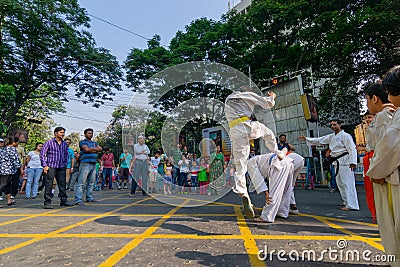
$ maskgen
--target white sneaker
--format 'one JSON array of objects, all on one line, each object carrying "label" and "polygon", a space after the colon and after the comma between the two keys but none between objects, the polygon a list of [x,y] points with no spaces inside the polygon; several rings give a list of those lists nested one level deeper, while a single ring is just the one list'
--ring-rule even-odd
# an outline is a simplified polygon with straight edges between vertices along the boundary
[{"label": "white sneaker", "polygon": [[276,153],[276,154],[279,159],[279,160],[283,160],[285,158],[288,151],[288,150],[286,147],[284,148],[283,149],[279,151],[279,149]]},{"label": "white sneaker", "polygon": [[14,196],[11,196],[11,199],[14,199]]},{"label": "white sneaker", "polygon": [[1,197],[0,195],[0,201],[4,200],[3,199],[2,195]]}]

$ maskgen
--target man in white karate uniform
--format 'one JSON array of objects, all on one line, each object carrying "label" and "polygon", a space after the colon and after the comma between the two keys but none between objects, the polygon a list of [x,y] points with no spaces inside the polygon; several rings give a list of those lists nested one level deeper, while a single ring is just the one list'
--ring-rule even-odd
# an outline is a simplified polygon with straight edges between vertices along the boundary
[{"label": "man in white karate uniform", "polygon": [[359,210],[359,207],[355,182],[354,170],[357,164],[357,155],[356,146],[351,136],[343,130],[341,128],[341,121],[337,119],[333,119],[330,121],[330,125],[334,133],[317,138],[312,138],[301,136],[297,139],[304,141],[306,141],[308,146],[317,145],[328,145],[331,150],[331,159],[336,171],[336,179],[338,187],[340,191],[341,197],[345,206],[340,209],[347,211],[354,210]]},{"label": "man in white karate uniform", "polygon": [[[248,160],[248,172],[258,195],[264,193],[266,197],[264,206],[260,218],[256,218],[255,221],[260,222],[267,222],[271,223],[275,221],[275,217],[287,218],[289,215],[290,201],[293,190],[294,160],[289,156],[280,161],[274,153],[259,155]],[[268,187],[264,179],[268,178]]]},{"label": "man in white karate uniform", "polygon": [[[370,167],[366,174],[371,178],[374,183],[374,187],[375,198],[379,228],[386,255],[396,255],[396,262],[390,263],[393,266],[400,266],[400,172],[400,112],[398,108],[383,134],[379,134],[379,128],[374,131],[378,139],[375,148],[374,156],[370,160]],[[400,107],[400,66],[397,66],[388,72],[381,85],[388,91],[388,99],[396,108]],[[378,113],[375,119],[378,124],[378,117],[387,117],[387,110]],[[391,192],[392,201],[388,201],[388,196]],[[378,186],[375,185],[378,181]]]},{"label": "man in white karate uniform", "polygon": [[236,169],[234,176],[235,184],[233,191],[241,196],[245,215],[247,218],[254,218],[254,211],[247,191],[245,174],[247,170],[247,162],[250,150],[250,140],[261,138],[264,140],[266,146],[269,151],[277,154],[279,159],[284,159],[287,150],[278,151],[278,149],[274,133],[267,127],[261,123],[250,119],[256,104],[265,109],[269,109],[273,107],[275,103],[276,94],[268,91],[268,96],[264,97],[252,91],[253,89],[243,86],[237,91],[228,96],[225,102],[225,114],[229,124],[230,130],[229,134],[232,145],[233,162]]},{"label": "man in white karate uniform", "polygon": [[290,204],[290,208],[289,213],[292,214],[300,214],[300,211],[298,210],[295,198],[294,191],[294,187],[296,183],[296,180],[304,166],[304,158],[298,154],[292,152],[287,155],[287,157],[293,159],[294,170],[291,191]]}]

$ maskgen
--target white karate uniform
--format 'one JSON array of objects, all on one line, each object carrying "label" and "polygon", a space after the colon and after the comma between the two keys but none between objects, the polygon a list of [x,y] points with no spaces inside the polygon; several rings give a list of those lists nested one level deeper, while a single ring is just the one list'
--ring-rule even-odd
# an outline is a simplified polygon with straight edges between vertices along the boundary
[{"label": "white karate uniform", "polygon": [[296,205],[295,197],[294,192],[294,188],[296,181],[297,178],[300,173],[300,172],[304,166],[304,158],[298,154],[293,152],[292,152],[287,155],[287,157],[293,159],[294,170],[293,177],[291,192],[290,204]]},{"label": "white karate uniform", "polygon": [[[400,266],[400,188],[400,135],[400,114],[399,109],[390,121],[391,114],[388,110],[384,110],[377,114],[373,122],[370,126],[369,133],[375,137],[372,141],[376,142],[373,147],[375,151],[373,156],[370,161],[370,167],[366,175],[374,179],[386,178],[387,183],[381,185],[377,184],[373,184],[378,226],[386,254],[391,255],[396,255],[397,263],[391,263],[391,266]],[[391,190],[393,206],[390,206],[388,200],[389,190]],[[371,126],[376,126],[373,129]]]},{"label": "white karate uniform", "polygon": [[[257,192],[259,194],[268,190],[269,191],[269,195],[272,199],[272,203],[264,206],[260,218],[268,222],[274,222],[276,215],[286,218],[289,216],[290,202],[294,168],[293,167],[293,159],[286,157],[282,160],[279,160],[277,156],[273,153],[258,155],[248,160],[248,170],[250,177]],[[263,178],[268,178],[269,184],[269,189],[267,186]]]},{"label": "white karate uniform", "polygon": [[[349,154],[338,159],[339,165],[339,171],[336,177],[337,185],[340,191],[341,197],[346,207],[355,210],[359,210],[359,206],[355,184],[355,179],[354,172],[350,168],[350,164],[357,165],[357,154],[356,147],[351,136],[347,133],[342,130],[337,134],[333,133],[328,135],[317,138],[306,138],[307,142],[307,145],[324,145],[328,144],[331,151],[331,156],[336,157],[346,152],[350,153]],[[336,168],[337,162],[332,163]]]},{"label": "white karate uniform", "polygon": [[[235,183],[233,190],[236,193],[247,195],[248,194],[246,184],[245,174],[247,170],[247,162],[250,150],[250,141],[259,138],[263,139],[267,148],[272,152],[277,152],[278,150],[274,133],[262,123],[248,120],[237,124],[230,128],[230,132],[229,134],[232,145],[233,162],[235,166],[236,170],[234,175]],[[268,109],[273,107],[275,103],[273,96],[264,97],[252,92],[234,92],[227,97],[225,104],[225,114],[229,123],[240,118],[246,117],[250,118],[256,104],[265,109]]]}]

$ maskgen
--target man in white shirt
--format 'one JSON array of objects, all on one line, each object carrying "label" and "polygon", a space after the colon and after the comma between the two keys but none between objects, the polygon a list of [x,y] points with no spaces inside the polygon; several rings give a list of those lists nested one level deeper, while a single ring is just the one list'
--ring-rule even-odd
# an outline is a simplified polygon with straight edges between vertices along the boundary
[{"label": "man in white shirt", "polygon": [[340,191],[344,206],[340,209],[347,211],[354,210],[359,210],[359,207],[355,185],[355,181],[354,170],[357,164],[357,155],[356,146],[351,136],[343,130],[341,128],[341,120],[335,119],[330,120],[330,125],[334,133],[317,138],[312,138],[301,136],[297,139],[304,141],[306,141],[308,146],[315,145],[329,145],[331,152],[331,159],[335,167],[337,184]]},{"label": "man in white shirt", "polygon": [[147,195],[147,185],[149,173],[149,160],[148,156],[150,153],[149,147],[145,144],[145,140],[144,136],[138,136],[138,142],[134,146],[134,158],[131,163],[130,169],[131,173],[133,168],[133,175],[131,192],[130,196],[134,196],[136,191],[137,183],[140,177],[142,178],[142,193],[144,196]]}]

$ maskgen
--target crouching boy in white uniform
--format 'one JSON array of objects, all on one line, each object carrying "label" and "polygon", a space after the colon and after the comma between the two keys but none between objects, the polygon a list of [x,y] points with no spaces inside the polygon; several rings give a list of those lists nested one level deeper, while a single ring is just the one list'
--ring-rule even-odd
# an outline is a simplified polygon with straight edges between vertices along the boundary
[{"label": "crouching boy in white uniform", "polygon": [[[294,163],[292,158],[286,157],[280,161],[274,152],[253,157],[248,162],[248,171],[253,184],[258,194],[264,193],[266,196],[265,204],[260,217],[254,220],[258,222],[274,222],[276,216],[286,218],[289,216],[290,204],[290,200],[292,192],[294,169]],[[263,178],[268,178],[269,184],[268,187]]]}]

